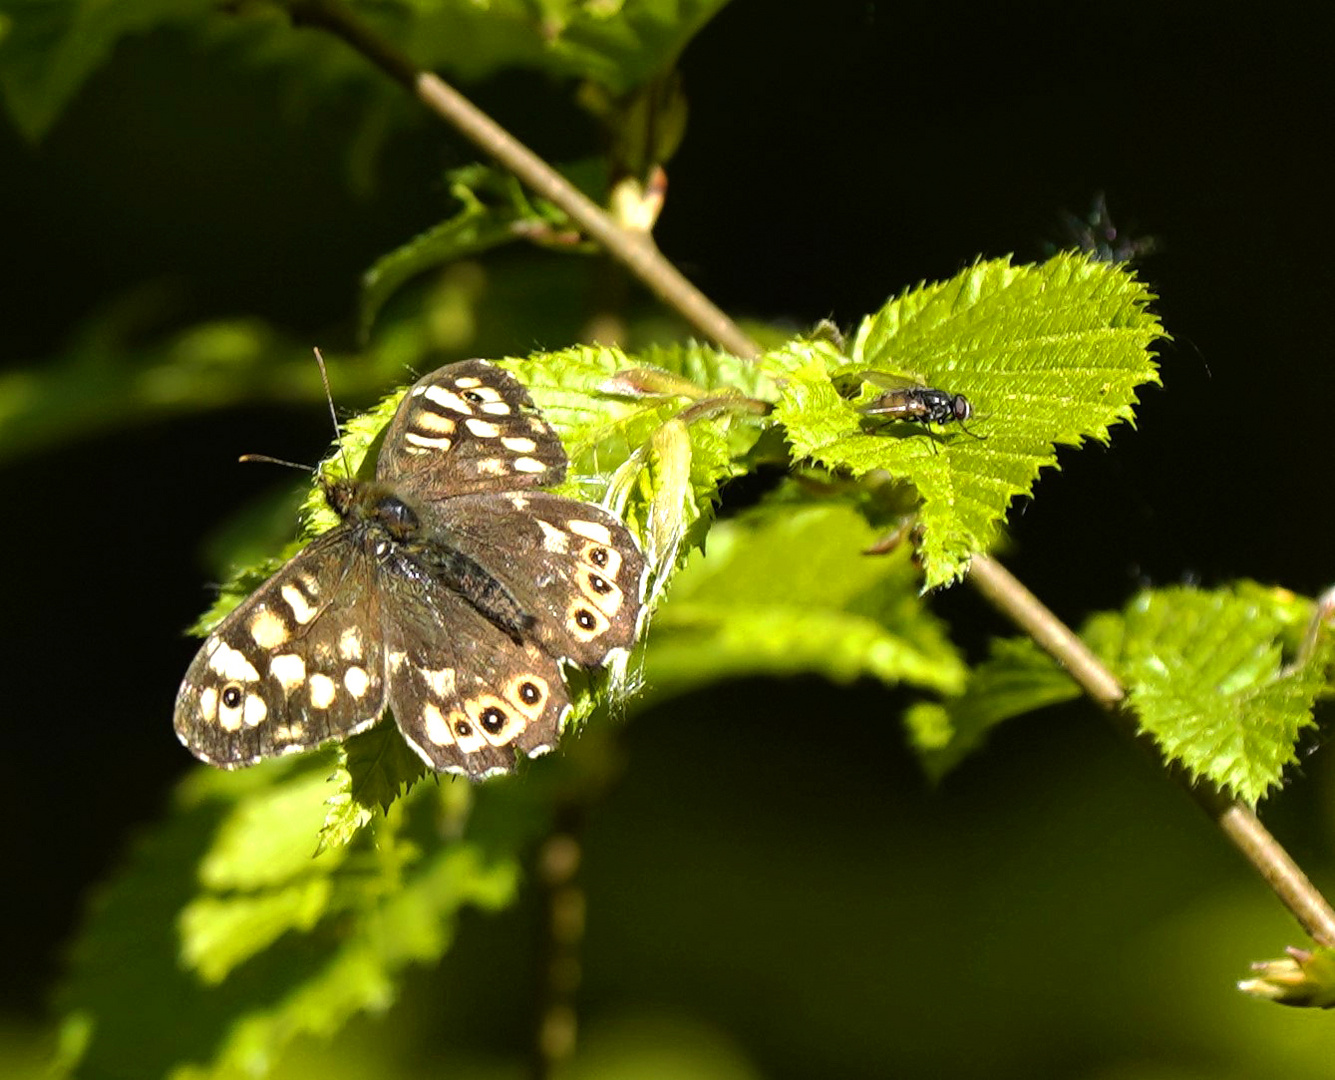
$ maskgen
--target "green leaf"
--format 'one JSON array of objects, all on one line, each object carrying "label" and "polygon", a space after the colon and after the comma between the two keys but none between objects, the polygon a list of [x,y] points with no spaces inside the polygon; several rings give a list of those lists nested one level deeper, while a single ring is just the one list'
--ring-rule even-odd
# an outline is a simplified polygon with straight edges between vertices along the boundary
[{"label": "green leaf", "polygon": [[431,228],[380,259],[363,275],[359,310],[359,337],[367,341],[377,314],[393,294],[413,277],[446,264],[521,239],[582,251],[590,250],[563,212],[544,200],[530,199],[519,182],[510,175],[486,166],[472,165],[449,174],[449,191],[462,206],[454,216]]},{"label": "green leaf", "polygon": [[828,501],[820,504],[771,506],[742,519],[720,523],[711,531],[707,553],[695,553],[677,576],[670,596],[649,627],[645,664],[647,688],[654,693],[677,692],[723,678],[757,674],[817,673],[844,683],[866,675],[891,685],[906,682],[951,694],[962,688],[966,670],[939,621],[924,609],[918,594],[918,579],[906,547],[884,557],[861,554],[876,538],[876,533],[852,506]]},{"label": "green leaf", "polygon": [[905,716],[912,742],[928,775],[937,781],[983,744],[988,730],[1007,720],[1050,705],[1078,698],[1082,694],[1077,684],[1028,638],[993,640],[989,657],[970,672],[964,693],[941,702],[922,702],[912,705]]},{"label": "green leaf", "polygon": [[[786,379],[775,416],[785,427],[795,455],[859,476],[878,469],[915,486],[920,495],[921,552],[928,588],[946,583],[964,573],[971,555],[991,547],[1011,499],[1030,493],[1041,468],[1056,465],[1056,445],[1108,439],[1111,424],[1132,420],[1136,386],[1159,380],[1149,347],[1163,332],[1158,320],[1146,310],[1152,294],[1126,269],[1065,252],[1038,266],[1013,266],[1006,259],[981,263],[944,282],[912,289],[863,322],[847,356],[829,339],[798,340],[764,357],[763,366]],[[852,401],[840,395],[831,380],[856,384],[863,372],[900,377],[909,382],[967,396],[974,410],[975,439],[957,428],[930,433],[920,424],[878,422],[858,410],[882,390],[869,384]]]},{"label": "green leaf", "polygon": [[9,0],[0,31],[0,84],[10,113],[23,135],[34,140],[43,135],[93,71],[103,64],[122,38],[164,25],[195,20],[212,10],[212,0],[122,0],[112,3],[101,0]]},{"label": "green leaf", "polygon": [[418,0],[399,5],[414,17],[400,24],[401,40],[425,67],[447,69],[464,81],[477,81],[503,68],[525,67],[564,77],[590,80],[615,95],[624,94],[670,67],[692,36],[724,5],[724,0],[492,0],[483,6],[468,0]]},{"label": "green leaf", "polygon": [[436,963],[451,944],[458,913],[466,906],[492,910],[512,902],[518,885],[518,857],[548,825],[519,785],[496,784],[476,796],[490,821],[481,840],[468,837],[472,787],[421,785],[376,823],[374,839],[311,855],[329,791],[327,755],[267,763],[238,774],[200,768],[183,783],[175,814],[138,843],[127,864],[94,906],[74,948],[59,1003],[67,1019],[66,1050],[89,1076],[170,1075],[221,1077],[265,1074],[297,1036],[332,1034],[357,1012],[383,1010],[394,1001],[404,969],[412,963]]},{"label": "green leaf", "polygon": [[377,808],[387,813],[392,803],[426,774],[426,765],[401,736],[393,720],[387,717],[369,729],[345,741],[339,748],[339,766],[332,779],[336,790],[326,799],[327,811],[320,833],[321,849],[346,845],[358,831],[371,821]]},{"label": "green leaf", "polygon": [[[217,320],[162,334],[158,326],[171,302],[157,290],[147,289],[126,296],[81,326],[68,344],[55,355],[27,368],[0,374],[0,460],[15,458],[77,439],[87,439],[135,424],[256,402],[325,404],[325,390],[309,344],[297,344],[259,319]],[[359,396],[375,393],[404,372],[401,357],[383,350],[358,356],[327,354],[330,376],[340,395]]]},{"label": "green leaf", "polygon": [[[1326,626],[1307,644],[1311,653],[1285,667],[1282,654],[1297,651],[1312,623],[1314,602],[1285,590],[1243,581],[1213,592],[1184,588],[1142,592],[1120,613],[1100,613],[1089,620],[1080,636],[1123,683],[1142,730],[1152,736],[1167,758],[1252,804],[1281,781],[1283,768],[1294,760],[1298,732],[1312,724],[1313,702],[1327,689],[1329,666],[1335,658],[1335,637]],[[929,774],[939,778],[980,745],[989,729],[1012,717],[1080,696],[1078,685],[1028,638],[994,640],[989,658],[972,671],[965,693],[944,701],[915,704],[906,716],[914,743]]]},{"label": "green leaf", "polygon": [[1181,588],[1145,592],[1136,597],[1121,615],[1104,614],[1092,620],[1084,636],[1124,682],[1142,730],[1151,735],[1165,756],[1252,805],[1281,782],[1284,767],[1296,760],[1295,747],[1300,730],[1313,725],[1312,706],[1325,685],[1325,673],[1335,655],[1335,635],[1324,631],[1304,664],[1285,668],[1281,645],[1292,618],[1292,593],[1248,587],[1211,591]]}]

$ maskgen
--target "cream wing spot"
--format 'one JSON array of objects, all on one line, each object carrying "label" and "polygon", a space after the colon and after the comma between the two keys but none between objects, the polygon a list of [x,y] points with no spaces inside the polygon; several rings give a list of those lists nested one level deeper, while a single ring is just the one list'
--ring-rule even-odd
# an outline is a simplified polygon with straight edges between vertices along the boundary
[{"label": "cream wing spot", "polygon": [[363,652],[362,634],[359,628],[355,626],[349,626],[341,632],[339,640],[339,655],[346,660],[357,660],[362,658]]},{"label": "cream wing spot", "polygon": [[462,397],[439,385],[432,385],[423,389],[423,393],[428,400],[450,411],[472,416],[473,409]]},{"label": "cream wing spot", "polygon": [[567,554],[569,547],[570,536],[543,519],[535,519],[543,535],[543,546],[546,551],[561,554]]},{"label": "cream wing spot", "polygon": [[353,697],[360,700],[366,693],[370,686],[371,680],[366,670],[356,665],[348,668],[344,675],[344,686]]},{"label": "cream wing spot", "polygon": [[599,522],[575,519],[567,522],[567,528],[577,535],[604,545],[610,545],[612,541],[611,531],[607,526]]},{"label": "cream wing spot", "polygon": [[255,613],[249,624],[250,635],[257,645],[266,650],[275,648],[288,640],[289,632],[282,618],[266,606],[261,606]]},{"label": "cream wing spot", "polygon": [[335,701],[337,690],[336,685],[330,677],[322,673],[316,673],[310,677],[309,684],[310,701],[313,707],[320,709],[326,709]]},{"label": "cream wing spot", "polygon": [[495,423],[475,418],[471,418],[465,421],[465,426],[472,435],[481,438],[494,438],[500,433],[500,427]]},{"label": "cream wing spot", "polygon": [[218,638],[218,644],[209,660],[208,666],[214,673],[227,680],[250,682],[258,681],[259,677],[258,672],[243,653]]},{"label": "cream wing spot", "polygon": [[280,590],[280,594],[292,612],[293,616],[299,624],[305,625],[315,618],[317,610],[307,599],[306,595],[293,583],[285,583]]},{"label": "cream wing spot", "polygon": [[499,476],[504,475],[507,470],[505,463],[501,459],[495,458],[478,460],[475,467],[478,473],[484,475]]},{"label": "cream wing spot", "polygon": [[519,454],[530,454],[538,448],[535,440],[525,437],[505,437],[500,440],[502,446],[506,449]]},{"label": "cream wing spot", "polygon": [[547,467],[544,463],[534,458],[525,456],[514,459],[513,466],[516,471],[527,473],[537,473],[545,471]]},{"label": "cream wing spot", "polygon": [[502,416],[509,415],[512,411],[509,405],[502,401],[485,402],[480,407],[481,411],[489,415],[498,416]]},{"label": "cream wing spot", "polygon": [[447,451],[452,444],[452,439],[448,436],[424,436],[409,430],[404,437],[410,451],[414,449],[421,449]]},{"label": "cream wing spot", "polygon": [[[433,435],[449,435],[455,431],[456,425],[453,419],[429,409],[421,409],[413,418],[413,423],[420,429]],[[409,432],[410,437],[415,433]]]},{"label": "cream wing spot", "polygon": [[426,734],[429,740],[437,745],[451,745],[454,741],[450,725],[444,717],[439,707],[428,702],[423,708],[423,721]]},{"label": "cream wing spot", "polygon": [[301,656],[291,653],[286,653],[273,657],[270,662],[269,669],[271,676],[276,679],[285,691],[290,694],[298,688],[305,682],[306,674],[305,664]]},{"label": "cream wing spot", "polygon": [[433,670],[424,668],[419,670],[423,678],[434,695],[442,699],[453,696],[456,688],[456,674],[454,668],[446,668]]},{"label": "cream wing spot", "polygon": [[482,382],[479,378],[471,376],[462,376],[453,380],[455,386],[461,389],[473,389],[482,386]]},{"label": "cream wing spot", "polygon": [[210,686],[205,688],[200,694],[199,703],[199,708],[202,719],[207,723],[211,723],[216,720],[218,700],[218,693],[216,688]]},{"label": "cream wing spot", "polygon": [[246,695],[243,707],[243,723],[249,727],[255,727],[264,721],[268,713],[267,706],[262,697],[254,693]]}]

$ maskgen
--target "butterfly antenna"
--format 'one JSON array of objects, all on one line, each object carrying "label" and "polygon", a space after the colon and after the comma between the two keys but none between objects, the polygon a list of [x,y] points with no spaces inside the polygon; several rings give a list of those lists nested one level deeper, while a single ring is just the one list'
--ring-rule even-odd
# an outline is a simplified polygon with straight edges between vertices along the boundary
[{"label": "butterfly antenna", "polygon": [[325,362],[320,349],[316,346],[313,350],[319,368],[334,429],[336,442],[343,461],[346,476],[352,478],[352,471],[341,438],[341,431],[332,396],[332,392]]},{"label": "butterfly antenna", "polygon": [[316,470],[308,465],[293,462],[263,454],[248,454],[241,455],[238,460],[245,463],[254,462],[269,463],[292,468],[313,474]]}]

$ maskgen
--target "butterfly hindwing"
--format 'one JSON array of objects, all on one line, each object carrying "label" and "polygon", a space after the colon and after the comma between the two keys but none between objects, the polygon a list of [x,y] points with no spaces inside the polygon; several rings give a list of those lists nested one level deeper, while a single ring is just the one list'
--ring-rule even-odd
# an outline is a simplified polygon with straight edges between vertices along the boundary
[{"label": "butterfly hindwing", "polygon": [[[544,492],[514,492],[501,495],[475,495],[448,501],[426,509],[433,531],[451,537],[451,543],[484,566],[510,592],[521,598],[525,610],[535,620],[530,636],[553,654],[587,667],[602,665],[614,650],[628,647],[636,638],[645,582],[645,561],[634,538],[615,516],[596,506]],[[522,561],[509,557],[513,551],[525,552]]]},{"label": "butterfly hindwing", "polygon": [[379,604],[371,577],[372,570],[359,549],[349,543],[344,526],[323,535],[285,564],[211,633],[188,670],[176,698],[175,725],[180,739],[201,759],[226,768],[252,764],[261,759],[311,748],[334,737],[343,737],[367,727],[379,717],[385,701],[383,644],[377,626]]},{"label": "butterfly hindwing", "polygon": [[557,435],[541,416],[524,386],[511,373],[479,359],[446,366],[420,379],[409,388],[385,435],[377,470],[379,480],[395,483],[426,499],[458,496],[479,491],[515,490],[559,483],[565,476],[567,457]]},{"label": "butterfly hindwing", "polygon": [[479,778],[514,769],[517,751],[532,756],[554,749],[569,699],[557,660],[532,643],[518,644],[457,596],[449,593],[430,605],[432,611],[447,614],[451,644],[443,648],[421,618],[398,619],[386,625],[391,708],[400,731],[416,752],[433,768]]}]

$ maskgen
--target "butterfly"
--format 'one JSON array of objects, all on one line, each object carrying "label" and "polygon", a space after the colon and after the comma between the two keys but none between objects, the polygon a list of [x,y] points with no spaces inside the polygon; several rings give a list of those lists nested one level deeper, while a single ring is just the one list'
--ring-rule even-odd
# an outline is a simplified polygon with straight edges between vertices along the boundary
[{"label": "butterfly", "polygon": [[616,516],[595,505],[536,490],[562,481],[569,461],[559,438],[515,376],[481,359],[444,366],[411,385],[384,434],[373,479],[319,478],[324,499],[341,521],[289,560],[210,633],[186,673],[176,699],[174,725],[179,738],[196,757],[223,768],[237,768],[351,735],[372,726],[388,706],[406,742],[434,769],[479,779],[513,770],[519,753],[532,757],[554,749],[571,706],[563,666],[599,667],[634,644],[643,612],[647,564],[635,539]]}]

